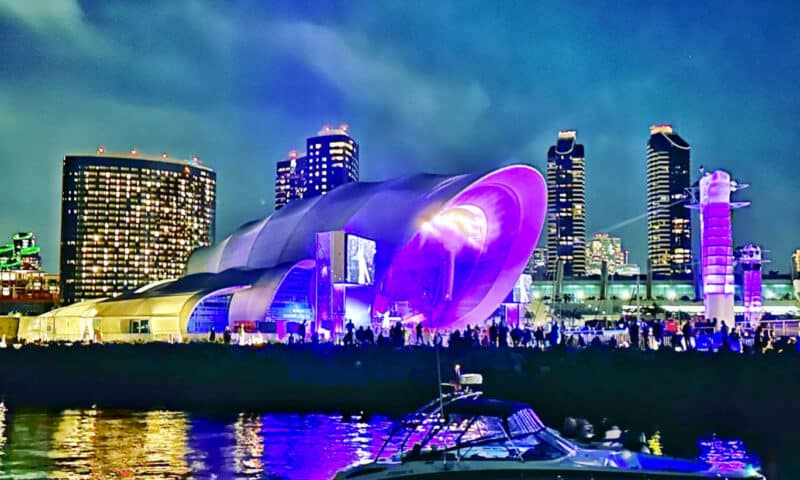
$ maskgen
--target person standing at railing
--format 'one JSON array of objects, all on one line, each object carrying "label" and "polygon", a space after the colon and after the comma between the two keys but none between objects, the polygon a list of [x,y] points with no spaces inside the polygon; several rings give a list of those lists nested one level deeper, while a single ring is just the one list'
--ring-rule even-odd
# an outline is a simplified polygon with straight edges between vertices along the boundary
[{"label": "person standing at railing", "polygon": [[638,319],[636,319],[631,321],[629,328],[629,332],[631,348],[635,349],[639,349],[639,328]]}]

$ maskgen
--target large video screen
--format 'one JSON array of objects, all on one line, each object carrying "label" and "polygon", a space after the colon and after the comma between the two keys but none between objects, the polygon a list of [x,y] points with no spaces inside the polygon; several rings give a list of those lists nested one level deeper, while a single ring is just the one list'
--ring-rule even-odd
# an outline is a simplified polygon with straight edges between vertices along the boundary
[{"label": "large video screen", "polygon": [[376,241],[350,234],[347,234],[346,243],[346,279],[347,283],[361,285],[373,285],[374,281],[375,265],[374,261],[376,253]]},{"label": "large video screen", "polygon": [[532,276],[528,274],[522,274],[518,279],[513,289],[513,302],[523,304],[530,303],[530,292],[532,284]]}]

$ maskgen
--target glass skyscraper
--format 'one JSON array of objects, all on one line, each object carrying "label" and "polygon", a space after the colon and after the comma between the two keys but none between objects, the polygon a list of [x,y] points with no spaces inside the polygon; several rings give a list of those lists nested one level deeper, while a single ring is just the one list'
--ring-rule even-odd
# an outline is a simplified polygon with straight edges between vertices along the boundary
[{"label": "glass skyscraper", "polygon": [[63,162],[62,218],[60,251],[61,290],[64,303],[73,303],[80,300],[113,296],[155,281],[179,277],[183,272],[188,257],[195,248],[211,245],[214,239],[216,199],[216,175],[212,170],[200,164],[196,157],[189,161],[174,160],[165,154],[153,157],[143,155],[134,149],[125,154],[107,153],[101,146],[95,155],[67,155]]},{"label": "glass skyscraper", "polygon": [[559,260],[563,265],[563,275],[568,276],[584,276],[586,263],[585,252],[585,181],[584,146],[577,143],[577,133],[573,130],[558,131],[557,143],[548,150],[547,174],[548,192],[547,239],[548,269],[551,274],[555,272]]},{"label": "glass skyscraper", "polygon": [[665,277],[690,276],[692,272],[691,235],[690,210],[685,206],[689,203],[688,192],[690,185],[690,145],[674,131],[671,125],[655,125],[650,127],[650,138],[647,145],[647,198],[648,230],[648,258],[654,275]]},{"label": "glass skyscraper", "polygon": [[342,125],[336,128],[326,125],[313,137],[306,139],[306,156],[300,156],[293,151],[286,160],[278,162],[276,170],[275,199],[275,210],[279,209],[295,199],[308,198],[323,195],[341,185],[359,180],[359,146],[351,136],[347,125]]}]

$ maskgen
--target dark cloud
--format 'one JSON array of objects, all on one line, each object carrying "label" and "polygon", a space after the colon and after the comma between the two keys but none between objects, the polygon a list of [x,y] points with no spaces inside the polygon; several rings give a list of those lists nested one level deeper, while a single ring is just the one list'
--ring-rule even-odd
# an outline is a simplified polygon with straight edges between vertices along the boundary
[{"label": "dark cloud", "polygon": [[[333,1],[102,1],[54,0],[46,2],[0,0],[0,133],[0,156],[6,187],[5,208],[0,211],[0,237],[19,229],[36,231],[43,243],[47,268],[57,268],[61,156],[69,152],[93,150],[98,143],[121,151],[135,144],[140,150],[186,156],[196,153],[219,172],[218,236],[224,236],[240,223],[271,212],[274,163],[324,123],[349,122],[362,147],[362,176],[371,180],[415,171],[462,172],[522,161],[543,168],[547,149],[560,128],[576,128],[587,153],[589,231],[610,227],[642,214],[645,206],[645,144],[650,123],[671,122],[692,145],[695,166],[722,167],[754,186],[740,195],[753,201],[753,206],[736,214],[736,240],[760,242],[771,250],[777,267],[785,271],[789,251],[798,245],[796,189],[798,138],[792,127],[800,121],[800,106],[795,85],[800,63],[800,40],[794,27],[800,19],[791,2],[774,2],[769,9],[750,2],[674,2],[667,4],[580,2],[393,1],[385,2]],[[640,263],[646,254],[645,222],[641,219],[617,230]]]}]

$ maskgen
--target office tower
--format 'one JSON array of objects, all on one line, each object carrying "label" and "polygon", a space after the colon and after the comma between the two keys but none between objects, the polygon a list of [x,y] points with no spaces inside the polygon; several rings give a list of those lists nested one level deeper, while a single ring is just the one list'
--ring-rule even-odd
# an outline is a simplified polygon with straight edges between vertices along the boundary
[{"label": "office tower", "polygon": [[275,197],[275,209],[277,210],[294,200],[304,197],[305,189],[305,179],[306,157],[300,157],[295,149],[289,152],[287,159],[278,162],[276,170]]},{"label": "office tower", "polygon": [[648,260],[651,262],[653,275],[665,277],[688,276],[692,274],[691,232],[690,213],[686,207],[688,200],[687,192],[690,187],[690,145],[674,131],[671,125],[655,125],[650,127],[650,138],[647,145]]},{"label": "office tower", "polygon": [[621,239],[618,237],[612,237],[604,233],[596,233],[592,239],[587,242],[586,261],[586,275],[600,275],[603,261],[607,262],[608,273],[612,275],[616,273],[618,268],[626,264],[626,253],[622,248]]},{"label": "office tower", "polygon": [[146,156],[134,149],[127,153],[108,153],[101,146],[95,154],[65,156],[63,163],[62,216],[60,261],[62,298],[67,304],[86,299],[114,296],[156,281],[178,277],[183,273],[186,261],[194,249],[212,244],[214,238],[216,199],[216,176],[213,170],[200,164],[196,156],[190,161],[174,159],[165,154],[158,156]]},{"label": "office tower", "polygon": [[287,159],[279,162],[276,169],[275,202],[276,211],[295,199],[315,197],[322,195],[341,185],[359,180],[359,146],[351,136],[348,125],[342,125],[337,128],[326,125],[313,137],[307,138],[305,156],[300,156],[293,150]]},{"label": "office tower", "polygon": [[585,185],[584,146],[577,143],[575,130],[558,131],[557,143],[548,150],[547,176],[548,190],[548,232],[547,241],[549,274],[555,274],[559,260],[563,265],[563,276],[579,276],[585,274]]}]

